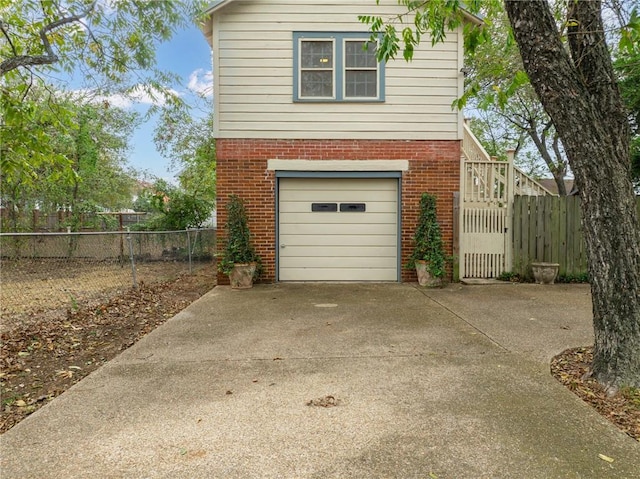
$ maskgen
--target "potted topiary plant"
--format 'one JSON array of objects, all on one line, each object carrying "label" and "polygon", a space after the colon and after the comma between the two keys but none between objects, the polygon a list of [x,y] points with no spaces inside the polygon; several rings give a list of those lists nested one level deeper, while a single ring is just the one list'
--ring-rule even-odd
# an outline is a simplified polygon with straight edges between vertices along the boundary
[{"label": "potted topiary plant", "polygon": [[420,206],[419,215],[414,236],[414,249],[409,262],[408,267],[415,267],[418,277],[419,284],[422,286],[437,286],[441,284],[445,271],[445,264],[446,256],[444,250],[441,234],[440,226],[437,220],[436,211],[436,200],[435,196],[428,193],[423,193],[420,202]]},{"label": "potted topiary plant", "polygon": [[252,245],[246,210],[243,202],[237,195],[230,195],[227,207],[227,219],[225,228],[227,236],[223,254],[218,264],[219,271],[229,276],[231,287],[235,289],[247,289],[252,287],[254,278],[257,276],[260,259]]}]

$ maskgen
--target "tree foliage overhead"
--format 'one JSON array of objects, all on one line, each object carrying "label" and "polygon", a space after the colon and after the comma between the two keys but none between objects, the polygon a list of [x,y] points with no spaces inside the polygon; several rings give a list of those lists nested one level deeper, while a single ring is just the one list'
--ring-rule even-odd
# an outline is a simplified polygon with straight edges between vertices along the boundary
[{"label": "tree foliage overhead", "polygon": [[[12,127],[0,129],[0,151],[2,158],[2,170],[0,177],[3,205],[7,207],[12,219],[11,229],[17,230],[31,211],[37,209],[43,212],[53,212],[62,207],[75,213],[113,210],[130,206],[134,178],[124,167],[131,137],[139,115],[102,103],[84,103],[72,95],[56,92],[56,102],[49,102],[50,93],[46,88],[34,88],[34,96],[29,104],[30,116],[16,115],[5,119],[5,126]],[[35,143],[41,139],[44,143],[36,145],[31,149],[23,136],[10,134],[23,125],[28,128],[26,132]],[[52,120],[59,108],[64,112],[64,123],[60,117]],[[24,164],[25,168],[14,168],[14,164]]]},{"label": "tree foliage overhead", "polygon": [[[640,46],[633,50],[621,50],[616,59],[614,66],[619,77],[619,84],[622,96],[629,110],[631,131],[631,168],[632,180],[637,190],[640,190]],[[640,45],[640,36],[638,37],[636,45]]]},{"label": "tree foliage overhead", "polygon": [[133,72],[150,71],[153,76],[162,73],[155,69],[155,44],[170,39],[176,28],[183,25],[196,14],[199,3],[180,0],[172,1],[125,0],[26,0],[21,2],[4,3],[0,10],[0,34],[4,40],[0,45],[0,78],[12,72],[24,75],[44,75],[59,70],[71,73],[78,68],[102,80],[123,84],[129,80],[128,76]]},{"label": "tree foliage overhead", "polygon": [[[484,20],[491,23],[492,40],[478,44],[473,53],[466,55],[465,94],[453,104],[459,107],[466,106],[471,107],[474,115],[481,118],[472,123],[472,127],[481,124],[486,128],[474,133],[483,141],[483,133],[490,133],[490,136],[509,139],[511,144],[502,144],[503,147],[515,149],[515,164],[538,177],[550,173],[555,181],[560,195],[567,195],[564,180],[568,170],[568,163],[563,146],[551,120],[544,110],[533,89],[523,68],[519,53],[510,38],[510,28],[504,11],[497,9],[494,12],[495,18]],[[505,150],[493,153],[500,158],[505,156]]]},{"label": "tree foliage overhead", "polygon": [[153,1],[143,0],[25,0],[17,2],[0,2],[0,137],[3,179],[14,183],[36,181],[42,168],[48,166],[67,172],[57,180],[74,183],[73,159],[66,156],[64,149],[57,148],[57,136],[79,128],[76,112],[64,91],[68,87],[61,79],[73,74],[76,79],[81,78],[84,83],[74,86],[77,101],[81,94],[87,102],[115,93],[134,96],[144,94],[166,107],[180,108],[184,106],[181,101],[168,87],[177,77],[157,68],[155,50],[158,43],[170,39],[175,30],[193,20],[203,3],[199,0]]}]

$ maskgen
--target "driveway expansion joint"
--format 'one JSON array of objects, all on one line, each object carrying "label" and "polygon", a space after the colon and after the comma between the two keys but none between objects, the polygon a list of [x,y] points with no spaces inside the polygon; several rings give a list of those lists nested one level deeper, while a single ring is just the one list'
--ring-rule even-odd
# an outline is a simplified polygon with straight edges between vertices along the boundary
[{"label": "driveway expansion joint", "polygon": [[462,316],[458,314],[454,311],[441,302],[429,295],[425,289],[417,285],[413,287],[426,297],[432,301],[437,304],[448,312],[462,321],[471,327],[475,330],[480,334],[485,337],[495,345],[506,352],[513,352],[500,343],[495,339],[466,319]]}]

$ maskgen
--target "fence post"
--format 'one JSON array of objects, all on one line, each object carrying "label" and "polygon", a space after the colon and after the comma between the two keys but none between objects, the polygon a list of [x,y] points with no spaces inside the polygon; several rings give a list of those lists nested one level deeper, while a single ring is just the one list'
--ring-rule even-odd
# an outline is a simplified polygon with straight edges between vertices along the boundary
[{"label": "fence post", "polygon": [[188,252],[189,270],[189,274],[192,274],[192,249],[190,239],[190,231],[187,227],[186,232],[186,233]]},{"label": "fence post", "polygon": [[460,259],[459,256],[460,249],[459,248],[459,240],[460,242],[459,233],[460,193],[458,192],[453,192],[453,245],[452,250],[453,254],[452,271],[453,281],[457,283],[460,279],[459,264]]},{"label": "fence post", "polygon": [[72,256],[73,252],[73,240],[71,228],[70,226],[67,226],[68,244],[67,257],[69,260]]},{"label": "fence post", "polygon": [[504,236],[505,238],[505,258],[504,271],[512,272],[513,268],[513,212],[515,192],[514,161],[515,153],[514,149],[507,149],[508,169],[506,187],[506,193],[505,197],[507,210],[506,211],[506,216]]},{"label": "fence post", "polygon": [[132,238],[130,233],[130,229],[131,228],[127,227],[127,239],[129,246],[130,257],[132,272],[132,276],[133,288],[136,289],[138,288],[135,265],[134,255],[132,242]]},{"label": "fence post", "polygon": [[464,227],[465,203],[467,195],[466,187],[467,189],[467,170],[466,159],[464,155],[462,155],[460,161],[460,188],[458,200],[457,233],[458,231],[458,279],[463,278],[467,276],[465,257],[466,249],[465,250],[466,245],[463,244],[464,238]]}]

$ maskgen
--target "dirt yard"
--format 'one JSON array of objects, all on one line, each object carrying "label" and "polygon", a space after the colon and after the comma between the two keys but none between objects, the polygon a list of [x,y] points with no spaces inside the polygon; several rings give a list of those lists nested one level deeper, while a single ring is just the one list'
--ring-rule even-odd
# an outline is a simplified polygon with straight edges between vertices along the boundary
[{"label": "dirt yard", "polygon": [[[0,313],[2,317],[0,331],[5,331],[25,322],[36,320],[44,315],[55,317],[63,317],[69,308],[74,310],[104,301],[131,288],[133,284],[131,264],[127,262],[121,264],[117,262],[45,259],[39,260],[2,261],[0,297]],[[150,284],[160,281],[168,281],[188,271],[188,264],[183,262],[164,261],[136,264],[136,280],[142,284]],[[203,266],[196,263],[195,269]]]},{"label": "dirt yard", "polygon": [[143,282],[138,290],[124,288],[110,300],[89,306],[67,309],[63,316],[40,313],[32,313],[22,322],[15,319],[4,326],[0,338],[0,390],[2,401],[2,408],[0,412],[0,433],[7,430],[130,346],[143,336],[183,309],[215,286],[215,267],[210,264],[193,275],[181,275],[169,281],[163,281],[147,284]]}]

